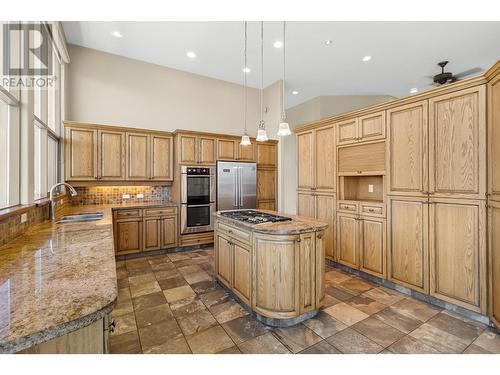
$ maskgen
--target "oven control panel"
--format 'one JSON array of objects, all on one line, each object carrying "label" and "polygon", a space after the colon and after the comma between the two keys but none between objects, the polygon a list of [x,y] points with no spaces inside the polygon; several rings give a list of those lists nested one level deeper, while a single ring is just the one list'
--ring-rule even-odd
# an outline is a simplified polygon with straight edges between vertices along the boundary
[{"label": "oven control panel", "polygon": [[186,173],[189,175],[210,175],[210,169],[208,168],[187,168],[187,169]]}]

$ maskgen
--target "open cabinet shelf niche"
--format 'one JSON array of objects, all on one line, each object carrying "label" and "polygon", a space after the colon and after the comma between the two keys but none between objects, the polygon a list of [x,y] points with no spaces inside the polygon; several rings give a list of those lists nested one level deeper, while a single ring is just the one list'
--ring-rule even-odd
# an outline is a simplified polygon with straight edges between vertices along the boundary
[{"label": "open cabinet shelf niche", "polygon": [[384,175],[374,175],[372,176],[343,176],[339,177],[339,183],[340,191],[339,198],[340,200],[359,201],[378,202],[383,203],[384,181]]}]

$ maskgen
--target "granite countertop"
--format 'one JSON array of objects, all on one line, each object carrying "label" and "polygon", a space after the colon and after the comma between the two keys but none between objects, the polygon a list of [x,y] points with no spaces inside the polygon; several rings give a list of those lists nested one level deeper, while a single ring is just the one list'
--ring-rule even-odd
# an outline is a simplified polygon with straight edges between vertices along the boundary
[{"label": "granite countertop", "polygon": [[326,229],[329,225],[327,222],[305,217],[297,216],[274,211],[264,210],[258,210],[256,211],[288,217],[292,219],[291,221],[277,222],[273,223],[273,222],[254,224],[233,219],[221,215],[222,211],[218,211],[213,215],[219,220],[244,229],[259,233],[281,235],[292,235],[322,230]]},{"label": "granite countertop", "polygon": [[32,227],[21,236],[0,247],[0,353],[13,353],[89,325],[105,316],[113,309],[117,295],[117,286],[112,224],[112,210],[121,208],[167,206],[178,206],[169,202],[147,202],[139,204],[133,204],[66,206],[58,212],[58,216],[84,212],[104,212],[104,219],[97,221],[66,224],[60,224],[47,220]]}]

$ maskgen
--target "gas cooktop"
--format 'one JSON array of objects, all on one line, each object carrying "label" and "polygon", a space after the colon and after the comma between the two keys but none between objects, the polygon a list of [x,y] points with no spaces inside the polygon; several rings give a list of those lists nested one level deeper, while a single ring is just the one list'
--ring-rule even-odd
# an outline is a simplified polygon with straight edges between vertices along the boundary
[{"label": "gas cooktop", "polygon": [[240,210],[236,211],[221,212],[221,215],[235,220],[256,224],[270,222],[278,222],[291,221],[292,219],[287,217],[276,215],[268,214],[261,212],[253,210]]}]

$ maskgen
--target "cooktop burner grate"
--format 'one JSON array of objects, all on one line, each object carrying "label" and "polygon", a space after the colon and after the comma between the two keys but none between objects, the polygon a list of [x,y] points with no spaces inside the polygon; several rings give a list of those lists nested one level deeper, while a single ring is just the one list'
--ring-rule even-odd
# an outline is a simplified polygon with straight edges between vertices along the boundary
[{"label": "cooktop burner grate", "polygon": [[277,215],[267,214],[262,212],[251,210],[240,210],[236,211],[221,212],[221,215],[232,219],[255,224],[270,222],[279,222],[290,221],[293,219],[286,217]]}]

